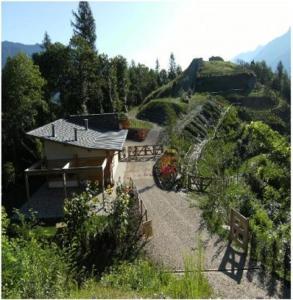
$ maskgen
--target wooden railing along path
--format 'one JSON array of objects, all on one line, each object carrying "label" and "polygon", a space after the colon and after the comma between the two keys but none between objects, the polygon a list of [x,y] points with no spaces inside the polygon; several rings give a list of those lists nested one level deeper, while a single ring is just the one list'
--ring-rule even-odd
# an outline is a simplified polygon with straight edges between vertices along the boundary
[{"label": "wooden railing along path", "polygon": [[152,220],[149,220],[148,217],[148,212],[139,193],[139,192],[132,179],[131,180],[132,190],[134,194],[134,196],[137,202],[138,206],[138,211],[141,217],[141,228],[144,239],[148,239],[152,237],[153,233],[152,224]]},{"label": "wooden railing along path", "polygon": [[163,154],[164,150],[162,145],[142,145],[140,146],[133,146],[123,147],[122,151],[119,152],[119,159],[120,161],[127,160],[136,160],[142,157],[148,156],[151,157],[151,156],[155,157]]}]

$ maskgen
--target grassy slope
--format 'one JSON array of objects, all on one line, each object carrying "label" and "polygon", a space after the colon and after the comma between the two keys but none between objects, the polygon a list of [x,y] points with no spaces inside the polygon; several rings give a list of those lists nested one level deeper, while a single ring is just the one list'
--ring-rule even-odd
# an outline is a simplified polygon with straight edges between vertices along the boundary
[{"label": "grassy slope", "polygon": [[[231,62],[221,61],[203,61],[203,62],[197,73],[190,72],[189,68],[173,80],[149,94],[144,101],[144,104],[148,102],[153,99],[168,97],[176,97],[180,96],[180,93],[185,92],[189,89],[196,91],[197,87],[196,82],[197,78],[206,78],[211,79],[218,76],[231,76],[233,80],[233,75],[251,74],[251,72]],[[189,87],[182,88],[182,85],[187,83],[188,82]],[[238,81],[240,80],[238,79],[234,82]],[[193,89],[195,85],[195,90]]]},{"label": "grassy slope", "polygon": [[212,290],[208,282],[203,273],[193,270],[201,270],[202,261],[201,250],[198,250],[197,255],[184,258],[186,272],[182,277],[165,271],[168,271],[164,267],[154,264],[148,260],[138,259],[133,262],[122,262],[111,269],[110,273],[104,274],[100,281],[90,280],[80,289],[75,290],[71,293],[70,298],[160,298],[163,296],[169,298],[207,298],[211,296]]},{"label": "grassy slope", "polygon": [[137,116],[139,119],[143,119],[149,121],[162,125],[167,123],[169,119],[175,118],[182,114],[186,112],[188,105],[178,98],[164,98],[160,99],[155,99],[147,103],[140,108]]},{"label": "grassy slope", "polygon": [[200,76],[204,77],[205,76],[215,76],[232,75],[241,73],[245,72],[245,71],[235,64],[231,62],[221,61],[210,61],[208,62],[204,62],[201,70],[200,71]]},{"label": "grassy slope", "polygon": [[129,118],[130,124],[130,128],[144,128],[151,129],[153,126],[153,124],[149,122],[140,120],[135,118],[131,118],[130,120]]}]

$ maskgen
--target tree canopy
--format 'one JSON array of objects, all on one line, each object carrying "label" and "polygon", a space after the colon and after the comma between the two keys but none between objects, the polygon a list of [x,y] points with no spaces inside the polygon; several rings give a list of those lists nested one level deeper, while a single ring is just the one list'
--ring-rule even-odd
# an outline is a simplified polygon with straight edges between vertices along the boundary
[{"label": "tree canopy", "polygon": [[75,19],[76,20],[71,22],[71,23],[73,27],[74,33],[75,36],[79,36],[85,39],[89,44],[94,51],[96,49],[95,45],[96,39],[96,27],[95,22],[89,3],[86,1],[80,1],[79,3],[78,10],[77,12],[73,12],[73,15]]}]

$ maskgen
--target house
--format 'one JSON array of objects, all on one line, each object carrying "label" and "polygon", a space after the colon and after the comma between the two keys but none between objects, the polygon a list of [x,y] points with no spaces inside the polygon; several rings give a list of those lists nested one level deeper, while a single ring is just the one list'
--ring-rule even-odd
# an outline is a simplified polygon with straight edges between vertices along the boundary
[{"label": "house", "polygon": [[127,136],[128,130],[120,129],[117,113],[110,113],[106,114],[75,115],[60,119],[28,132],[27,135],[40,139],[43,143],[43,159],[25,170],[27,198],[29,199],[30,195],[29,186],[29,176],[45,176],[47,179],[48,188],[64,188],[64,192],[66,197],[68,187],[77,187],[89,180],[98,181],[103,191],[105,186],[109,184],[113,184],[113,180],[118,164],[118,154],[122,149]]}]

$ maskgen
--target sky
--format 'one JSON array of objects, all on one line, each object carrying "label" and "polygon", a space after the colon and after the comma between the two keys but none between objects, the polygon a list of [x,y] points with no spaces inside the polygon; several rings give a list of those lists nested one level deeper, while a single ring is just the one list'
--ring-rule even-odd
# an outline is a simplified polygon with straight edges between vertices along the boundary
[{"label": "sky", "polygon": [[[96,45],[99,53],[105,53],[112,57],[116,55],[123,55],[130,61],[143,63],[153,68],[158,57],[161,67],[167,67],[170,54],[173,51],[177,63],[186,68],[194,57],[200,57],[207,59],[213,55],[221,56],[226,60],[231,59],[239,53],[255,49],[258,45],[264,45],[274,38],[285,33],[292,24],[293,1],[289,0],[164,0],[160,1],[148,1],[108,2],[89,1],[96,23],[97,41]],[[22,2],[3,1],[1,5],[2,41],[6,40],[28,44],[41,43],[46,30],[53,41],[68,44],[72,34],[72,28],[70,22],[73,18],[71,10],[77,10],[78,2],[47,1],[43,2]]]}]

